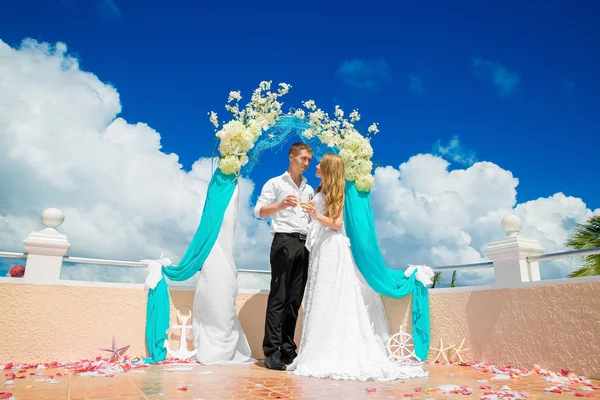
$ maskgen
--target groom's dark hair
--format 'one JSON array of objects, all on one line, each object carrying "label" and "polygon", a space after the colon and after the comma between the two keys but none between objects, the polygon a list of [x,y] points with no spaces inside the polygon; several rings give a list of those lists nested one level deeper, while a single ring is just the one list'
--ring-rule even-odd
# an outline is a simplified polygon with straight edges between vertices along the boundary
[{"label": "groom's dark hair", "polygon": [[289,150],[289,155],[293,155],[295,156],[299,154],[302,150],[306,150],[307,152],[312,153],[312,149],[308,144],[301,142],[297,142],[293,144],[292,145]]}]

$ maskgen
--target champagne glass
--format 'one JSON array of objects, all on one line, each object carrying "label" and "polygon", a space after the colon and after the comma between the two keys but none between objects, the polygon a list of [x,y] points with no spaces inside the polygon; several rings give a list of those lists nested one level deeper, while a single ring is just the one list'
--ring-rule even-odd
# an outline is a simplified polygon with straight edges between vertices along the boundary
[{"label": "champagne glass", "polygon": [[303,218],[310,219],[310,216],[306,211],[304,207],[308,206],[310,202],[313,199],[314,195],[315,194],[311,194],[306,202],[301,202],[300,204],[304,212]]},{"label": "champagne glass", "polygon": [[292,214],[296,214],[296,207],[300,204],[301,200],[298,196],[294,195],[295,197],[296,202],[296,206],[292,207],[286,208],[285,212],[286,212],[290,215]]}]

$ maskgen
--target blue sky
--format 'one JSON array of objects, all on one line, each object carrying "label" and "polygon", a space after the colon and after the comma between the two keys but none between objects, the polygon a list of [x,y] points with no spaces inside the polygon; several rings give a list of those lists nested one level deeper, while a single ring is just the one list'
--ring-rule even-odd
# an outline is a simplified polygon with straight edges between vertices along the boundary
[{"label": "blue sky", "polygon": [[[457,169],[477,160],[491,161],[512,172],[520,181],[517,198],[520,203],[559,192],[582,198],[591,210],[600,206],[594,166],[600,121],[598,110],[599,76],[600,3],[593,1],[510,1],[336,2],[211,2],[115,0],[5,0],[0,13],[0,38],[14,48],[26,37],[52,43],[62,40],[81,61],[82,68],[113,84],[120,93],[124,119],[131,123],[143,121],[161,133],[164,152],[175,152],[186,169],[199,157],[212,155],[215,135],[206,115],[211,109],[223,114],[228,91],[239,90],[247,97],[262,79],[289,83],[294,87],[284,100],[290,108],[310,98],[329,111],[337,104],[346,109],[359,108],[365,122],[379,121],[381,133],[373,142],[377,164],[397,166],[413,155],[434,151],[439,140],[443,148],[457,135],[461,145],[446,155]],[[253,180],[260,185],[272,175],[271,161],[284,170],[286,162],[284,154],[269,154],[253,172]]]}]

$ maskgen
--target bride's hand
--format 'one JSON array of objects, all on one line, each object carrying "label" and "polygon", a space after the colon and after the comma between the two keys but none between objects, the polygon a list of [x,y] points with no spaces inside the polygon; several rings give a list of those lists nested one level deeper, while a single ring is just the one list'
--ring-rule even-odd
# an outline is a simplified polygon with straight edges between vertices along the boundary
[{"label": "bride's hand", "polygon": [[301,205],[304,212],[308,214],[313,217],[315,217],[317,213],[313,202],[311,201],[307,201],[309,202],[303,203]]}]

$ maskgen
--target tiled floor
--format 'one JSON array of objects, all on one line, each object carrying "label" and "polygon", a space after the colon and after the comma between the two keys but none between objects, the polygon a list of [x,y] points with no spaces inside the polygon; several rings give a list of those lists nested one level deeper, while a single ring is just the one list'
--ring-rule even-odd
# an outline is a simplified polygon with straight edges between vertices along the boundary
[{"label": "tiled floor", "polygon": [[[68,373],[62,376],[56,376],[57,370],[44,370],[42,376],[29,375],[37,370],[24,371],[17,375],[28,375],[23,379],[14,379],[12,385],[5,385],[6,371],[2,371],[0,398],[7,398],[9,392],[17,400],[70,399],[74,400],[93,399],[235,399],[402,399],[439,399],[462,398],[464,393],[447,394],[437,388],[443,385],[464,386],[456,391],[469,393],[466,387],[472,388],[472,395],[467,397],[479,399],[491,390],[500,391],[505,384],[514,392],[526,391],[531,397],[538,399],[558,399],[562,397],[586,396],[600,398],[599,382],[594,382],[585,389],[581,383],[572,383],[568,386],[575,391],[558,394],[545,391],[557,382],[547,382],[538,374],[505,380],[494,380],[494,373],[479,371],[467,366],[428,365],[424,367],[430,372],[430,377],[388,383],[340,381],[298,377],[286,372],[276,372],[265,369],[262,365],[242,366],[156,365],[150,367],[117,374],[111,377],[78,376]],[[488,397],[489,398],[521,398],[517,396]]]}]

